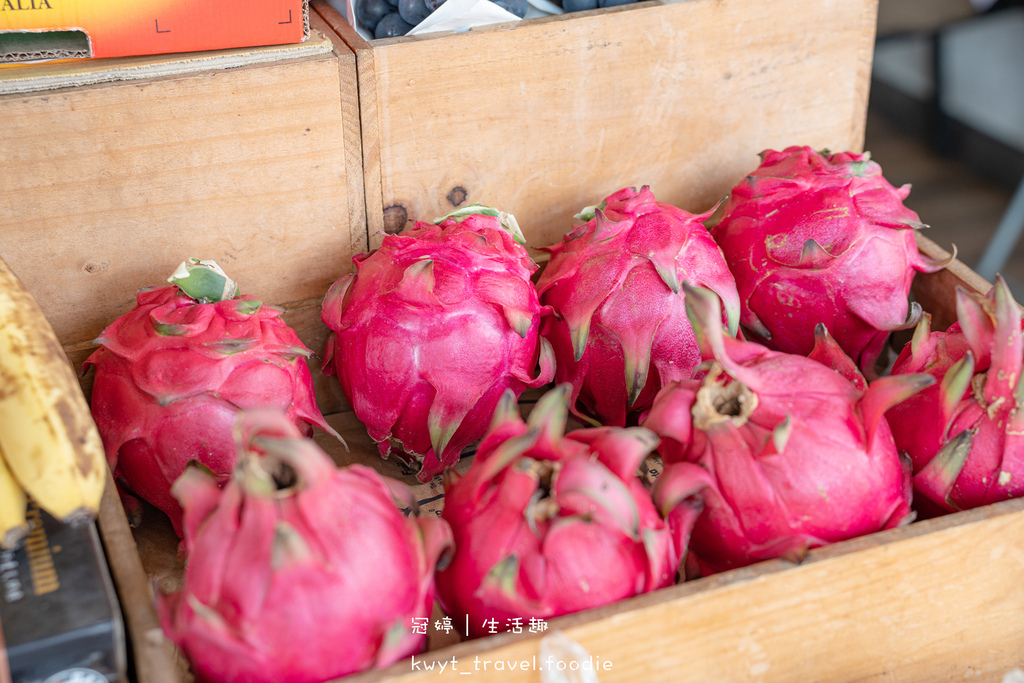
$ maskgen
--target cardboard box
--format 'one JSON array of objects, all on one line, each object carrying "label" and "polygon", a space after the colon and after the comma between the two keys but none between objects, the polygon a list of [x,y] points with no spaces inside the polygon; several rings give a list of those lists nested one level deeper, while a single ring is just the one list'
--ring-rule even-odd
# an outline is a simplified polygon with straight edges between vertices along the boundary
[{"label": "cardboard box", "polygon": [[1,0],[0,5],[0,63],[52,59],[94,57],[99,58],[212,50],[216,49],[301,42],[309,36],[308,0],[222,0],[215,2],[196,0]]}]

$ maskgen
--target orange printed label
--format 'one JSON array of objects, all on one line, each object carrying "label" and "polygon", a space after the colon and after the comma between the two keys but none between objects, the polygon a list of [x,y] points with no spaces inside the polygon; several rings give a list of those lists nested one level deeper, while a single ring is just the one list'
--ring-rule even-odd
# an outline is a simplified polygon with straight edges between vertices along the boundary
[{"label": "orange printed label", "polygon": [[82,30],[89,36],[93,57],[105,57],[180,52],[301,42],[304,38],[304,0],[136,0],[0,0],[0,31]]}]

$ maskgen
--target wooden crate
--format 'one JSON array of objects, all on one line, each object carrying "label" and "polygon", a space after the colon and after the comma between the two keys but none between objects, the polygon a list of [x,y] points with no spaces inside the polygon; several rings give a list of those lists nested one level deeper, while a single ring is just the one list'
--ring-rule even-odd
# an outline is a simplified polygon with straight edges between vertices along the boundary
[{"label": "wooden crate", "polygon": [[135,292],[142,284],[160,284],[185,257],[213,258],[226,267],[244,291],[258,290],[266,301],[287,306],[289,323],[301,329],[319,330],[319,299],[335,279],[352,268],[351,256],[367,249],[355,64],[353,53],[314,14],[311,38],[301,45],[0,68],[0,142],[5,170],[0,175],[0,254],[31,290],[77,366],[92,349],[92,341],[107,324],[134,305]]},{"label": "wooden crate", "polygon": [[[997,681],[1024,658],[1024,501],[1012,501],[927,521],[815,550],[798,566],[780,559],[690,582],[598,609],[549,621],[548,628],[562,630],[602,662],[611,662],[612,669],[600,673],[600,681],[815,681],[886,680],[931,682],[963,679]],[[536,682],[541,676],[533,667],[541,635],[502,635],[461,643],[432,641],[431,651],[417,661],[458,663],[441,677],[456,681],[468,671],[475,679]],[[917,277],[913,293],[942,329],[955,319],[953,292],[958,285],[984,293],[989,285],[957,260],[944,272]],[[328,439],[318,439],[340,463],[359,459],[393,476],[404,476],[393,463],[384,463],[351,412],[331,413],[329,420],[348,440],[352,453],[346,454]],[[172,550],[175,539],[165,524],[143,540],[150,575],[170,588],[181,579]],[[350,679],[355,682],[377,680],[410,682],[436,680],[438,671],[413,671],[413,660],[405,660],[382,672],[370,672]],[[946,252],[922,237],[922,250],[934,257],[944,257]],[[509,670],[509,662],[529,662],[527,669]]]},{"label": "wooden crate", "polygon": [[[597,180],[585,173],[611,173],[609,165],[567,161],[559,181],[523,179],[521,166],[498,160],[504,179],[467,152],[450,169],[470,201],[485,200],[517,212],[534,245],[559,238],[572,211],[593,200],[589,186],[635,184],[636,168],[649,170],[658,195],[693,209],[706,208],[750,167],[759,148],[796,143],[858,149],[862,139],[874,3],[769,3],[808,34],[784,43],[781,21],[765,24],[765,10],[735,0],[692,0],[674,5],[653,4],[450,36],[380,41],[354,49],[333,41],[322,54],[59,90],[0,96],[12,124],[0,134],[9,172],[0,176],[0,252],[39,300],[78,367],[99,330],[130,307],[136,286],[158,283],[187,255],[220,257],[246,291],[286,308],[286,316],[308,346],[321,352],[325,331],[316,314],[328,284],[351,268],[348,256],[367,247],[363,221],[382,228],[384,203],[401,196],[410,217],[432,217],[443,210],[449,184],[413,186],[435,176],[426,172],[391,195],[396,176],[382,167],[418,173],[438,160],[427,145],[413,163],[395,145],[399,131],[372,136],[384,100],[372,81],[423,83],[392,65],[428,58],[418,49],[443,47],[440,64],[509,62],[531,73],[536,55],[503,52],[483,58],[453,41],[512,36],[519,48],[543,36],[564,35],[568,63],[579,63],[585,23],[595,50],[630,48],[674,34],[673,62],[635,62],[630,78],[642,81],[650,68],[696,97],[671,119],[663,110],[650,115],[671,143],[647,145],[643,164]],[[602,681],[995,680],[1024,660],[1024,501],[1011,501],[817,549],[799,566],[776,560],[679,585],[610,606],[549,621],[613,668],[600,672]],[[182,683],[189,678],[183,658],[161,635],[153,605],[152,586],[172,591],[182,580],[175,539],[166,520],[150,509],[141,527],[131,532],[112,488],[108,487],[99,522],[125,614],[139,683]],[[541,635],[505,635],[459,643],[433,639],[426,661],[459,663],[449,679],[470,672],[477,680],[538,681],[536,669],[495,672],[498,662],[533,662]],[[339,462],[357,460],[411,481],[393,462],[382,462],[330,379],[321,377],[314,364],[320,407],[349,442],[351,454],[319,437]],[[956,261],[948,270],[916,278],[915,295],[940,327],[952,321],[955,285],[985,292],[989,285]],[[346,680],[432,681],[438,672],[415,671],[409,660]],[[806,72],[820,77],[814,99],[782,101]],[[601,156],[624,138],[608,118],[607,136],[591,139]],[[452,104],[482,131],[503,121],[492,108],[477,119]],[[715,107],[743,93],[745,112]],[[574,141],[563,129],[555,171]],[[729,61],[727,47],[743,44],[749,56]],[[394,103],[382,120],[394,128],[402,110]],[[923,238],[922,249],[935,258],[943,251]],[[765,56],[788,45],[789,61]],[[359,80],[362,135],[353,92]],[[755,27],[738,38],[736,20]],[[612,34],[612,15],[628,23]],[[241,131],[226,121],[236,116],[244,121]],[[359,201],[365,183],[368,213]],[[436,101],[422,116],[438,115]],[[330,41],[346,31],[335,24]],[[485,139],[476,150],[490,156]]]},{"label": "wooden crate", "polygon": [[[710,681],[815,682],[882,681],[1002,681],[1005,674],[1024,662],[1024,498],[924,521],[812,550],[799,566],[781,558],[695,580],[608,606],[548,621],[548,629],[559,629],[584,647],[595,661],[612,663],[610,671],[600,670],[600,681],[703,683]],[[418,658],[418,671],[410,659],[396,664],[382,673],[372,672],[344,680],[360,683],[376,680],[406,683],[472,678],[517,683],[539,682],[539,634],[503,635],[441,647]],[[916,276],[912,294],[933,317],[933,329],[943,329],[956,320],[954,293],[957,287],[984,293],[991,285],[958,260],[943,271]],[[919,234],[920,249],[931,258],[947,258],[949,253]]]},{"label": "wooden crate", "polygon": [[465,202],[481,202],[516,214],[531,247],[558,242],[576,212],[623,187],[649,185],[659,199],[695,212],[709,209],[757,164],[760,151],[794,145],[857,151],[862,148],[878,0],[710,0],[654,1],[472,29],[365,42],[325,0],[314,0],[312,6],[357,54],[367,211],[371,246],[379,244],[379,231],[396,232],[412,219],[430,220]]},{"label": "wooden crate", "polygon": [[[801,565],[778,559],[688,582],[601,608],[547,621],[549,630],[561,630],[612,669],[599,672],[602,683],[618,681],[884,681],[1001,680],[1004,674],[1024,661],[1024,500],[1016,500],[913,524],[811,551]],[[177,539],[165,517],[150,507],[141,526],[129,534],[117,497],[108,489],[100,519],[135,646],[139,682],[183,683],[189,679],[182,656],[159,633],[149,585],[173,591],[181,585],[182,567],[176,555]],[[541,677],[534,667],[542,634],[504,634],[467,642],[441,638],[431,629],[430,651],[416,658],[416,662],[457,662],[440,677],[459,681],[466,671],[477,680],[535,682]],[[953,292],[957,285],[983,293],[990,286],[957,260],[945,272],[917,276],[913,292],[939,327],[955,318]],[[381,460],[362,426],[349,411],[329,412],[328,420],[348,441],[350,453],[321,434],[316,439],[340,463],[358,461],[415,485],[414,477],[394,463]],[[383,671],[353,676],[353,683],[376,680],[410,683],[437,679],[438,671],[413,670],[414,660],[408,658]],[[945,257],[945,251],[921,237],[922,250],[932,257]]]},{"label": "wooden crate", "polygon": [[[20,277],[50,320],[73,364],[80,369],[101,329],[132,307],[139,286],[161,284],[178,263],[190,256],[217,259],[244,289],[286,309],[285,317],[311,348],[323,349],[319,303],[329,284],[352,268],[351,257],[367,248],[354,54],[315,16],[311,16],[311,38],[302,44],[188,54],[0,67],[0,157],[0,255]],[[184,668],[172,665],[176,654],[163,639],[153,611],[151,586],[116,495],[108,486],[99,522],[124,611],[139,683],[178,681]],[[343,403],[335,383],[319,382],[321,405],[337,411]],[[91,374],[83,378],[88,393]]]}]

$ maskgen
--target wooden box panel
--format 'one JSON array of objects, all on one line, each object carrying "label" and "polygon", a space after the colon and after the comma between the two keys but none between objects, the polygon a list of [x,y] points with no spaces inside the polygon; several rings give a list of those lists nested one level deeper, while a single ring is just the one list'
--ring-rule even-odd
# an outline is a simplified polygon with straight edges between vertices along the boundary
[{"label": "wooden box panel", "polygon": [[515,213],[531,247],[552,244],[571,228],[573,214],[625,186],[649,185],[659,199],[693,211],[707,210],[758,164],[759,151],[797,144],[856,151],[862,148],[878,0],[687,0],[673,3],[651,2],[485,27],[458,34],[450,33],[365,41],[323,0],[311,4],[357,54],[370,245],[379,244],[378,231],[395,232],[412,219],[432,220],[464,202],[480,202]]},{"label": "wooden box panel", "polygon": [[[213,258],[222,264],[243,289],[277,305],[322,296],[329,284],[351,268],[350,256],[367,248],[354,56],[314,15],[312,38],[299,46],[250,50],[224,68],[206,55],[97,61],[67,66],[71,77],[55,82],[90,82],[85,86],[1,95],[0,143],[5,170],[0,175],[0,254],[31,290],[64,344],[89,343],[109,322],[132,306],[139,286],[160,284],[185,257]],[[37,73],[28,66],[0,70],[0,93],[5,79],[19,87],[27,73],[48,88],[55,66],[41,64]]]}]

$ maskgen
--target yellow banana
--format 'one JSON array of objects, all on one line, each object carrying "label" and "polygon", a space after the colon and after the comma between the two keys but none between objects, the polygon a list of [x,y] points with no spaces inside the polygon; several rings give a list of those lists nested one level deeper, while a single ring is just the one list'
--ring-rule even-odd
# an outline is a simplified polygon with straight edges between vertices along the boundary
[{"label": "yellow banana", "polygon": [[14,549],[23,537],[28,533],[29,529],[25,514],[27,501],[26,497],[20,486],[14,479],[4,460],[2,452],[0,452],[0,549]]},{"label": "yellow banana", "polygon": [[70,521],[94,516],[98,510],[106,475],[106,461],[101,440],[74,372],[52,328],[32,296],[4,261],[0,258],[0,448],[15,479],[29,496],[43,509],[59,520]]}]

